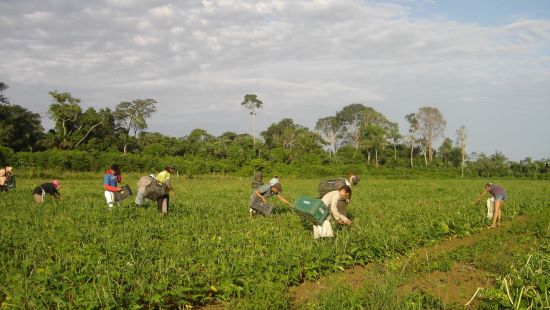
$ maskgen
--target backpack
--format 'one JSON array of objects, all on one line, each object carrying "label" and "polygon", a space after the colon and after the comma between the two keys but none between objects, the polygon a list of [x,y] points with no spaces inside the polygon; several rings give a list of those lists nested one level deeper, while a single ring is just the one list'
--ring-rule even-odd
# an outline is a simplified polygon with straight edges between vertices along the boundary
[{"label": "backpack", "polygon": [[333,179],[335,180],[330,180],[320,181],[318,190],[319,194],[319,198],[321,198],[329,192],[333,191],[338,190],[341,186],[346,185],[345,179]]}]

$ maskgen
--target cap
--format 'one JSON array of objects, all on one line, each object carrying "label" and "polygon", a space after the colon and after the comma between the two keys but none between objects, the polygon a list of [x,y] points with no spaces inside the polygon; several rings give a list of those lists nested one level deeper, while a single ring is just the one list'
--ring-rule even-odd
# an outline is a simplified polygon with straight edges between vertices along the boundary
[{"label": "cap", "polygon": [[59,188],[60,186],[60,181],[56,179],[55,178],[52,182],[52,183],[54,187],[55,188]]}]

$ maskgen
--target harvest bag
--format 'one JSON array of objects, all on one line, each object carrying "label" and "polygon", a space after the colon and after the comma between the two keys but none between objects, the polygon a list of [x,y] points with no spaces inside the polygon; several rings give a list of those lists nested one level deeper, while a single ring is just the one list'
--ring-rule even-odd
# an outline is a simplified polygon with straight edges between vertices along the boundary
[{"label": "harvest bag", "polygon": [[11,190],[16,188],[16,180],[14,175],[10,176],[9,176],[5,182],[4,185],[0,186],[0,191],[6,191]]},{"label": "harvest bag", "polygon": [[493,217],[494,208],[494,204],[495,202],[494,197],[490,197],[492,198],[487,199],[487,218],[492,219]]},{"label": "harvest bag", "polygon": [[165,183],[155,180],[150,183],[150,184],[146,186],[145,190],[144,197],[151,200],[156,200],[162,196],[166,194],[166,185]]},{"label": "harvest bag", "polygon": [[322,225],[313,225],[313,235],[314,239],[317,239],[323,237],[332,237],[335,235],[334,234],[330,221],[325,220]]},{"label": "harvest bag", "polygon": [[130,185],[124,185],[121,190],[121,191],[114,192],[114,198],[116,202],[120,202],[122,200],[127,198],[132,195],[132,192],[129,186]]},{"label": "harvest bag", "polygon": [[253,193],[250,199],[249,206],[253,209],[259,212],[264,215],[270,215],[272,211],[273,207],[273,206],[268,204],[264,204],[262,200]]},{"label": "harvest bag", "polygon": [[338,190],[341,186],[346,185],[345,180],[346,179],[337,179],[333,180],[330,180],[320,181],[318,189],[319,194],[319,198],[321,198],[329,192],[336,190]]}]

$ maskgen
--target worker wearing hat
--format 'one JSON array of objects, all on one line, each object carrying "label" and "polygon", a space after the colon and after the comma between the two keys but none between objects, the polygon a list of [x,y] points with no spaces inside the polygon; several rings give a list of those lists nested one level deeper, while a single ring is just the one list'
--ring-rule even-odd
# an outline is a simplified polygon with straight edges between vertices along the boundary
[{"label": "worker wearing hat", "polygon": [[33,194],[34,202],[38,204],[43,203],[46,195],[52,195],[54,198],[59,199],[61,198],[60,194],[58,190],[60,186],[60,181],[56,179],[49,183],[45,183],[41,185],[36,187],[33,191]]},{"label": "worker wearing hat", "polygon": [[[270,180],[270,184],[260,185],[254,192],[252,197],[256,196],[261,199],[264,204],[267,204],[267,198],[275,196],[281,201],[291,207],[292,207],[292,204],[280,194],[282,192],[282,188],[281,184],[280,184],[277,179],[277,183],[272,183]],[[249,211],[251,215],[257,212],[253,209],[249,207]]]},{"label": "worker wearing hat", "polygon": [[165,185],[165,194],[161,196],[157,199],[157,206],[160,213],[164,214],[168,213],[170,197],[170,195],[174,195],[173,188],[171,182],[171,173],[175,172],[174,166],[170,165],[165,167],[163,171],[157,174],[156,179],[155,180]]}]

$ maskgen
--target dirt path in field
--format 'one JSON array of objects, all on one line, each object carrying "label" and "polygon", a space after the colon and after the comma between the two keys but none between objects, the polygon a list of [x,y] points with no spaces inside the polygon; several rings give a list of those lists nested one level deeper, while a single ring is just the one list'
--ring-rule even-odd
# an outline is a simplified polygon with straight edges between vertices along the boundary
[{"label": "dirt path in field", "polygon": [[[505,222],[502,227],[494,229],[486,228],[479,232],[466,237],[447,239],[436,245],[414,250],[409,255],[379,263],[373,263],[366,266],[358,266],[321,278],[316,281],[308,281],[289,289],[292,308],[302,308],[324,291],[333,288],[332,283],[346,283],[354,289],[358,289],[369,283],[385,283],[387,275],[381,269],[383,265],[390,263],[400,266],[404,266],[402,272],[410,265],[426,263],[438,257],[461,247],[472,245],[483,238],[505,234],[507,228],[525,221],[526,217],[516,217],[513,222]],[[432,271],[401,281],[397,288],[397,293],[402,296],[418,290],[426,292],[441,299],[445,305],[457,304],[462,305],[469,301],[479,287],[490,287],[494,286],[493,280],[496,275],[456,261],[449,271]],[[225,309],[224,304],[210,304],[201,309],[214,310]]]},{"label": "dirt path in field", "polygon": [[[464,305],[474,294],[478,287],[493,287],[494,274],[458,262],[453,264],[452,268],[447,272],[438,271],[430,272],[415,278],[408,282],[406,280],[397,286],[397,293],[402,296],[420,289],[441,299],[444,304],[455,304]],[[370,264],[364,267],[358,266],[339,273],[330,275],[315,281],[308,281],[289,289],[289,293],[292,300],[292,305],[296,308],[301,305],[305,305],[314,297],[326,290],[331,288],[331,283],[346,283],[356,290],[368,283],[382,283],[385,279],[385,275],[380,270],[380,265]],[[431,247],[417,249],[407,256],[392,260],[396,265],[404,265],[403,270],[409,265],[421,262],[429,262],[430,258],[434,258],[464,246],[472,245],[477,241],[488,236],[502,234],[506,228],[518,223],[525,221],[526,217],[516,217],[513,222],[505,222],[501,228],[491,229],[487,228],[475,234],[462,238],[451,238]],[[389,262],[381,262],[384,264]]]}]

